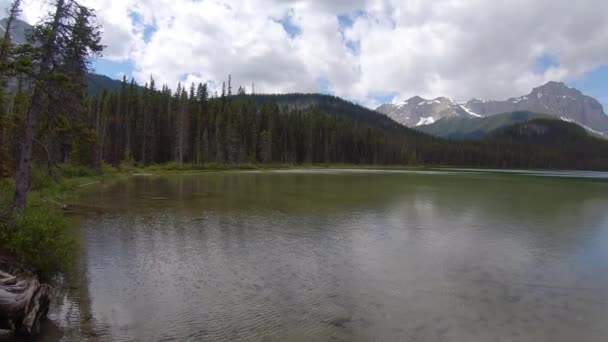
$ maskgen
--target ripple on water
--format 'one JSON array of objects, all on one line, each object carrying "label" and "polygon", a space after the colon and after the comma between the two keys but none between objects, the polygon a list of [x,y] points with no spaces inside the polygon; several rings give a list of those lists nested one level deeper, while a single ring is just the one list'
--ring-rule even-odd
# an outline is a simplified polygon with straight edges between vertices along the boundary
[{"label": "ripple on water", "polygon": [[282,341],[452,340],[459,341],[507,339],[518,341],[603,341],[608,334],[608,255],[605,247],[608,242],[608,189],[600,182],[495,174],[475,174],[347,171],[231,173],[137,178],[112,187],[87,188],[78,201],[96,209],[77,223],[83,256],[58,294],[51,316],[65,340]]}]

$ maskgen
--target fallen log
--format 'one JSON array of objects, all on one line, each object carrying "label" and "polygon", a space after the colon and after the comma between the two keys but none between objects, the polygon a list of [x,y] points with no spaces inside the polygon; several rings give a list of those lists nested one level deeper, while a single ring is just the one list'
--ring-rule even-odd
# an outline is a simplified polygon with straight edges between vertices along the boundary
[{"label": "fallen log", "polygon": [[2,255],[0,258],[0,329],[14,330],[18,334],[29,336],[38,334],[41,320],[45,319],[49,309],[51,293],[51,288],[48,284],[41,283],[36,275],[22,266],[13,258],[9,256]]},{"label": "fallen log", "polygon": [[67,204],[63,204],[58,202],[51,199],[46,199],[42,198],[42,201],[45,202],[49,202],[54,204],[58,206],[60,209],[67,210],[68,207]]}]

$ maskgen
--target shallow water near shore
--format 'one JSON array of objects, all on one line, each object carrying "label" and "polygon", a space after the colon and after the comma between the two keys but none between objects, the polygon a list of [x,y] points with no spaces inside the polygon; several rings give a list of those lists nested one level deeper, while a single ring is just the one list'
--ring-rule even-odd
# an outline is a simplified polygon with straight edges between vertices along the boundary
[{"label": "shallow water near shore", "polygon": [[82,189],[68,218],[79,242],[79,258],[63,279],[59,279],[50,318],[40,339],[71,341],[201,341],[407,341],[604,341],[608,333],[608,177],[601,173],[490,172],[479,170],[400,171],[348,170],[247,171],[137,177]]}]

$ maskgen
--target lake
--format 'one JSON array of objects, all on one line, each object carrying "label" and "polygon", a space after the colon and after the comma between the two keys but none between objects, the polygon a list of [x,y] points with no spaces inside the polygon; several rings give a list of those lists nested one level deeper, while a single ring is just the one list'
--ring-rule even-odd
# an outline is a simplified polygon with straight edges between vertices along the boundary
[{"label": "lake", "polygon": [[608,174],[583,172],[500,172],[467,170],[428,171],[310,170],[219,172],[141,177],[86,187],[79,194],[69,218],[79,243],[79,258],[65,278],[56,280],[58,286],[44,340],[135,341],[603,341],[608,337]]}]

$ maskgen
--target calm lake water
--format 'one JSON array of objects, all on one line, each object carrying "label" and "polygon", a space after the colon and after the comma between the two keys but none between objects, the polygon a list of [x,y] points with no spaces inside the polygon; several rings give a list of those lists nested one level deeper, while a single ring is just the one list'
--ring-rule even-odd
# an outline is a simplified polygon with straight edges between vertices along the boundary
[{"label": "calm lake water", "polygon": [[80,242],[80,256],[72,271],[61,281],[44,335],[45,340],[134,341],[607,341],[608,332],[608,175],[597,173],[506,173],[465,171],[420,172],[321,170],[261,172],[228,172],[142,177],[84,188],[70,219]]}]

